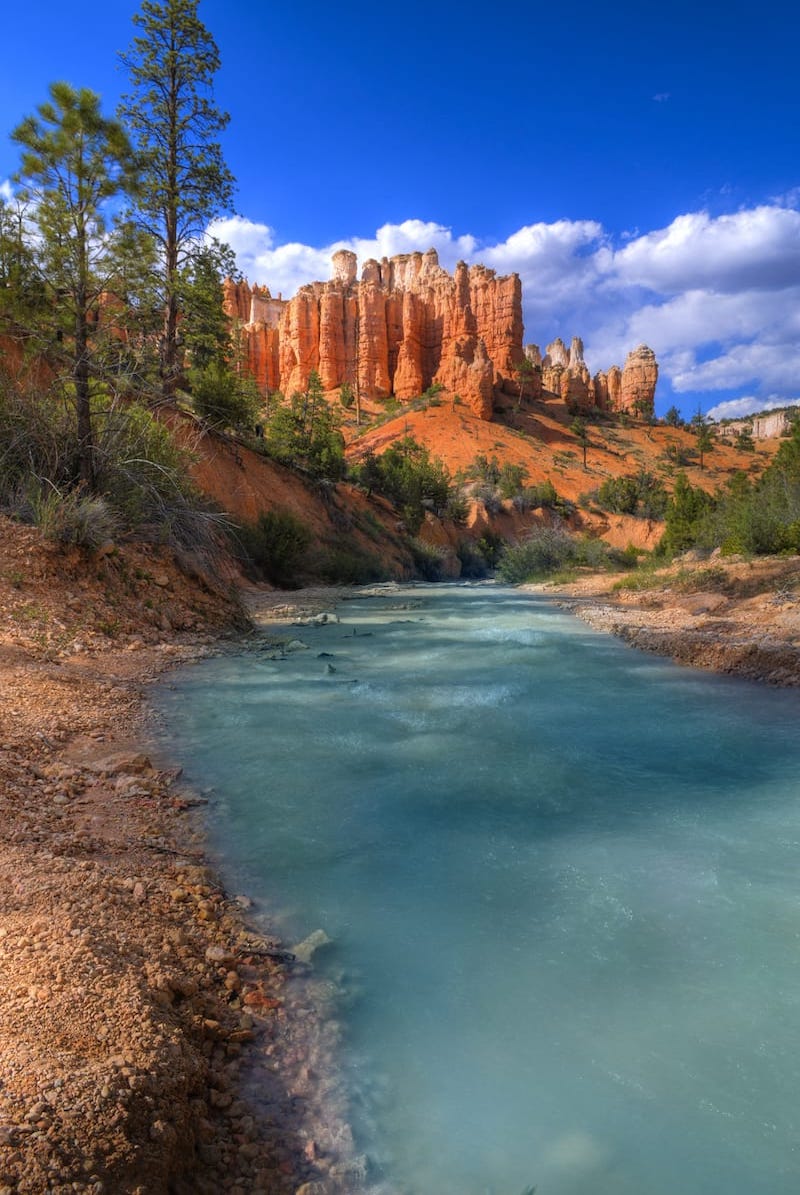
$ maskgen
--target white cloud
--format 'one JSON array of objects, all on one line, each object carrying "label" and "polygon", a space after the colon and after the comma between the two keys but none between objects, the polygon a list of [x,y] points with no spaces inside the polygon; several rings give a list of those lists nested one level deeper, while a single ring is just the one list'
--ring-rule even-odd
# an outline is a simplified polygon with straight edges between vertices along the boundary
[{"label": "white cloud", "polygon": [[770,202],[774,205],[779,207],[796,208],[800,205],[800,185],[780,194],[772,197]]},{"label": "white cloud", "polygon": [[702,290],[692,290],[663,302],[644,303],[625,315],[621,313],[623,294],[609,323],[597,329],[586,348],[600,359],[618,359],[625,347],[644,341],[652,347],[663,364],[669,357],[677,368],[679,355],[684,373],[695,362],[697,352],[711,346],[749,342],[756,338],[770,346],[789,343],[800,337],[800,287],[787,291],[743,291],[738,294],[723,294]]},{"label": "white cloud", "polygon": [[0,182],[0,200],[7,202],[12,200],[14,193],[10,179],[5,179]]},{"label": "white cloud", "polygon": [[454,237],[450,229],[440,224],[412,219],[398,224],[385,224],[371,237],[353,237],[336,241],[319,248],[299,243],[275,244],[274,230],[267,225],[237,216],[215,222],[209,227],[209,233],[228,243],[235,252],[240,269],[250,280],[266,284],[274,294],[292,295],[301,286],[314,280],[325,280],[331,276],[331,255],[342,248],[355,252],[361,264],[371,258],[381,258],[435,247],[438,251],[442,265],[452,271],[458,259],[474,259],[477,242],[473,236]]},{"label": "white cloud", "polygon": [[365,239],[357,237],[337,243],[330,248],[347,248],[356,253],[360,262],[373,258],[379,259],[386,256],[425,250],[432,247],[437,249],[441,264],[452,271],[458,260],[472,260],[478,244],[477,239],[470,235],[454,237],[451,228],[435,223],[411,219],[398,224],[387,223],[378,229],[374,237]]},{"label": "white cloud", "polygon": [[718,292],[738,290],[742,287],[772,289],[800,284],[800,212],[786,207],[763,205],[755,208],[713,218],[703,211],[679,215],[667,228],[648,233],[631,242],[615,254],[614,269],[621,281],[644,286],[662,293],[675,293],[692,288],[708,288]]},{"label": "white cloud", "polygon": [[793,386],[800,375],[800,345],[781,345],[778,352],[773,343],[753,342],[748,344],[737,344],[710,360],[696,364],[687,370],[675,370],[672,375],[672,386],[678,393],[728,390],[756,384],[760,387],[771,388]]},{"label": "white cloud", "polygon": [[753,396],[748,396],[720,403],[709,409],[707,413],[710,418],[717,420],[742,418],[748,415],[788,406],[800,405],[800,397],[786,399],[774,395],[766,398],[760,398]]},{"label": "white cloud", "polygon": [[746,387],[752,401],[789,401],[782,397],[800,376],[800,215],[790,194],[781,200],[717,217],[703,211],[680,214],[665,228],[644,232],[627,232],[614,239],[597,220],[563,220],[526,224],[498,243],[482,242],[473,234],[458,235],[445,224],[415,219],[381,225],[372,236],[355,235],[319,247],[298,243],[281,244],[270,226],[240,217],[215,223],[211,231],[234,247],[241,270],[252,281],[268,284],[273,294],[291,295],[304,283],[330,277],[330,256],[339,248],[354,250],[360,261],[436,247],[443,267],[452,270],[457,260],[488,265],[501,273],[518,272],[522,280],[526,339],[543,347],[556,336],[582,335],[591,370],[623,363],[627,352],[641,341],[650,345],[659,357],[662,395],[692,395],[692,406],[704,396]]},{"label": "white cloud", "polygon": [[[499,244],[480,247],[473,257],[501,273],[517,272],[521,276],[525,310],[526,338],[543,344],[559,333],[569,336],[580,331],[577,321],[587,305],[587,299],[596,295],[612,263],[613,252],[603,228],[598,222],[561,220],[550,224],[538,223],[521,228]],[[568,328],[563,328],[562,319],[574,321]]]}]

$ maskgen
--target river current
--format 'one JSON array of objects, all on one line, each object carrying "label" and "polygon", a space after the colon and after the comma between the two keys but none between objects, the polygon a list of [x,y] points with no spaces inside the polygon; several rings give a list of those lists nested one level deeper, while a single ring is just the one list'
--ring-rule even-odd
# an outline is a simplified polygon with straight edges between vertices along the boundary
[{"label": "river current", "polygon": [[345,980],[343,1067],[358,1146],[369,1156],[372,1178],[405,1195],[517,1195],[530,1185],[548,1195],[798,1195],[800,1178],[800,697],[694,671],[637,653],[531,594],[478,585],[413,587],[339,605],[339,623],[285,630],[307,646],[274,660],[271,651],[214,659],[174,677],[160,698],[175,754],[195,784],[211,787],[210,833],[231,887],[248,889],[274,910],[273,924],[289,943],[321,928],[332,940],[314,965]]}]

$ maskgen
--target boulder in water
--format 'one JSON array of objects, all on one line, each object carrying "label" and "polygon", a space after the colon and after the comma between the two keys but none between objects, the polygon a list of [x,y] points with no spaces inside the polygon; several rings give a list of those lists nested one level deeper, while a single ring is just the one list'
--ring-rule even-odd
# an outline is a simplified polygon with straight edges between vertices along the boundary
[{"label": "boulder in water", "polygon": [[331,943],[331,940],[323,929],[318,929],[312,933],[304,940],[291,948],[291,953],[295,956],[298,961],[309,964],[317,950]]}]

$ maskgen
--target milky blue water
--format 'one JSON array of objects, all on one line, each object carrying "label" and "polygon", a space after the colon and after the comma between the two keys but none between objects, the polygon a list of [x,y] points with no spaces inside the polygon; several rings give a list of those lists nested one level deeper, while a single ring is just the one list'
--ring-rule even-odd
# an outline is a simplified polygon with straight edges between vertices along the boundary
[{"label": "milky blue water", "polygon": [[345,1068],[359,1146],[370,1156],[373,1176],[415,1195],[517,1195],[530,1183],[540,1195],[792,1195],[800,1191],[800,759],[798,695],[684,670],[598,634],[542,599],[492,587],[424,587],[339,606],[341,624],[286,632],[309,646],[281,661],[250,654],[213,660],[182,674],[161,697],[176,748],[193,781],[213,786],[212,835],[235,888],[244,884],[267,901],[289,942],[322,927],[334,942],[317,964],[347,978]]}]

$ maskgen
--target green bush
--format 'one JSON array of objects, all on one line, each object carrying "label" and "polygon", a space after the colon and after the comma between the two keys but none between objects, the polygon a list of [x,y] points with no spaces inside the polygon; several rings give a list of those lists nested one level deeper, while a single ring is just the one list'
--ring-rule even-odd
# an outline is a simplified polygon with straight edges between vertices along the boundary
[{"label": "green bush", "polygon": [[56,392],[50,393],[32,386],[19,383],[0,373],[0,504],[8,510],[28,488],[31,482],[46,482],[60,489],[76,483],[79,472],[77,439],[74,421],[67,403]]},{"label": "green bush", "polygon": [[693,487],[684,473],[679,473],[676,478],[674,488],[667,505],[665,521],[666,525],[664,534],[659,544],[659,551],[664,554],[673,555],[694,546],[697,542],[703,520],[708,514],[713,502],[701,487]]},{"label": "green bush", "polygon": [[353,472],[354,479],[370,493],[374,490],[389,498],[400,511],[409,531],[414,534],[418,531],[428,509],[440,516],[446,514],[456,491],[448,471],[442,462],[430,456],[428,449],[408,436],[392,444],[380,457],[368,452]]},{"label": "green bush", "polygon": [[319,479],[338,480],[345,475],[344,440],[341,433],[339,416],[325,399],[320,378],[316,372],[311,372],[306,392],[293,394],[287,402],[281,395],[273,396],[272,409],[265,423],[264,434],[264,446],[267,453],[282,464],[302,469]]},{"label": "green bush", "polygon": [[543,579],[557,573],[582,567],[600,571],[622,562],[630,563],[627,554],[616,552],[600,539],[570,536],[562,527],[538,527],[524,540],[516,544],[504,546],[501,551],[497,570],[500,578],[507,583],[518,584],[526,581]]},{"label": "green bush", "polygon": [[461,577],[467,579],[478,579],[486,576],[490,567],[478,544],[474,540],[464,539],[457,546],[456,551],[461,567]]},{"label": "green bush", "polygon": [[408,541],[417,575],[423,580],[434,582],[444,579],[443,556],[439,549],[417,538]]},{"label": "green bush", "polygon": [[502,536],[488,529],[479,539],[477,543],[478,548],[485,559],[489,568],[494,569],[496,568],[506,543]]},{"label": "green bush", "polygon": [[606,479],[599,488],[597,499],[599,505],[602,509],[615,513],[628,514],[647,519],[660,519],[664,517],[668,502],[668,494],[662,482],[651,473],[645,470],[641,470],[636,474],[624,477]]},{"label": "green bush", "polygon": [[541,483],[524,489],[513,498],[513,504],[516,509],[521,512],[538,509],[554,509],[559,505],[560,501],[556,490],[551,480],[547,479]]},{"label": "green bush", "polygon": [[292,588],[299,584],[297,575],[312,539],[311,533],[304,523],[289,511],[276,509],[261,513],[255,523],[243,525],[236,530],[236,539],[246,561],[259,573],[275,585]]},{"label": "green bush", "polygon": [[534,508],[538,507],[543,508],[553,508],[558,504],[559,498],[554,485],[550,479],[546,480],[530,488],[529,492],[531,496],[531,501]]},{"label": "green bush", "polygon": [[622,568],[629,569],[635,568],[639,566],[640,558],[647,555],[646,550],[637,548],[630,542],[625,549],[608,548],[608,558],[609,562]]},{"label": "green bush", "polygon": [[526,539],[516,544],[506,545],[500,556],[497,572],[500,578],[507,583],[516,584],[545,577],[575,562],[578,554],[576,542],[567,532],[557,527],[541,527],[535,529]]},{"label": "green bush", "polygon": [[504,499],[512,499],[524,489],[524,481],[527,475],[527,469],[522,465],[506,462],[501,469],[498,481],[500,496]]},{"label": "green bush", "polygon": [[203,558],[210,567],[221,548],[221,516],[212,510],[190,481],[190,455],[178,446],[169,429],[139,403],[116,401],[101,387],[93,398],[95,493],[87,494],[79,479],[80,472],[77,433],[68,393],[57,389],[45,391],[0,377],[0,507],[26,521],[42,520],[53,528],[62,520],[61,542],[85,542],[88,547],[101,535],[100,526],[105,521],[108,531],[100,540],[124,534],[168,544],[180,552]]},{"label": "green bush", "polygon": [[449,492],[447,502],[444,513],[447,518],[460,527],[465,526],[469,515],[469,500],[465,493],[459,487],[453,486]]},{"label": "green bush", "polygon": [[800,439],[783,442],[771,464],[755,482],[743,472],[739,472],[717,493],[694,530],[694,542],[703,547],[720,547],[724,553],[760,554],[798,551],[797,525],[800,518]]},{"label": "green bush", "polygon": [[239,375],[223,363],[216,361],[201,369],[191,369],[189,376],[192,404],[197,414],[210,425],[221,430],[230,428],[242,431],[251,431],[257,422],[261,406],[261,401],[254,379],[246,374]]},{"label": "green bush", "polygon": [[331,548],[322,557],[317,567],[320,575],[327,583],[344,585],[355,584],[365,584],[386,579],[386,571],[380,558],[354,545]]},{"label": "green bush", "polygon": [[502,501],[500,495],[496,486],[487,482],[481,482],[474,486],[472,490],[472,496],[474,500],[481,502],[485,510],[488,515],[497,515],[502,509]]},{"label": "green bush", "polygon": [[477,454],[472,463],[465,471],[465,476],[469,479],[483,482],[493,486],[498,484],[501,474],[501,468],[495,455],[490,459],[483,454]]},{"label": "green bush", "polygon": [[616,513],[634,514],[638,501],[638,487],[634,477],[623,477],[621,478],[608,478],[601,485],[598,492],[598,504],[605,510]]}]

